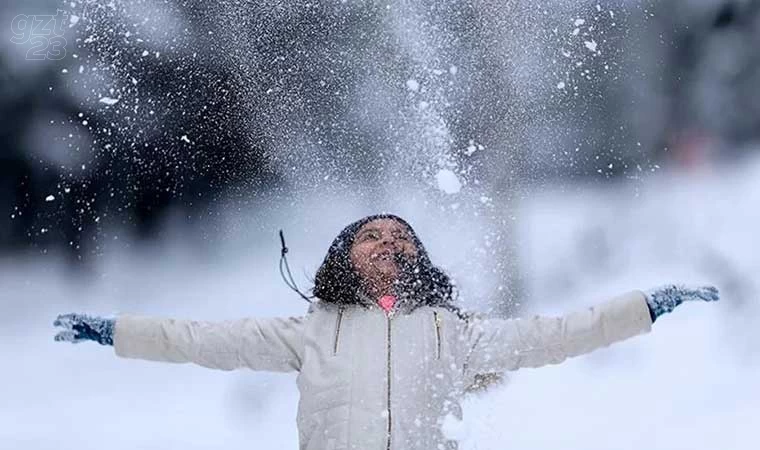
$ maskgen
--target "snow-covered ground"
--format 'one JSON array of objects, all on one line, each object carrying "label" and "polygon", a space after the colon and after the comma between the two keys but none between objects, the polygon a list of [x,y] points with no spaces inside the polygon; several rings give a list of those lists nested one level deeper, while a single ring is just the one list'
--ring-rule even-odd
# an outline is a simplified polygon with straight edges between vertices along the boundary
[{"label": "snow-covered ground", "polygon": [[[603,190],[590,186],[571,186],[531,193],[519,207],[519,239],[530,297],[528,313],[555,314],[588,305],[624,291],[674,281],[718,284],[725,298],[717,304],[690,304],[659,320],[650,334],[559,365],[513,373],[505,385],[467,399],[463,424],[447,424],[447,431],[461,437],[465,449],[603,449],[672,450],[757,449],[757,426],[760,422],[760,303],[757,298],[760,249],[755,232],[760,229],[760,159],[750,159],[736,165],[687,175],[662,171]],[[370,211],[336,200],[332,205],[279,209],[262,232],[241,233],[220,250],[224,262],[207,262],[182,245],[182,238],[146,254],[136,251],[107,255],[94,278],[79,279],[61,264],[4,260],[0,272],[0,448],[37,450],[206,449],[297,448],[295,418],[297,397],[293,376],[245,371],[219,372],[188,365],[161,364],[114,358],[111,348],[89,343],[75,345],[54,343],[52,321],[57,313],[75,311],[103,314],[125,311],[189,318],[219,319],[250,315],[302,314],[305,305],[281,283],[277,269],[279,224],[289,225],[294,272],[315,269],[330,241],[342,225]],[[415,226],[442,267],[457,266],[458,248],[444,242],[451,230],[437,232],[434,221],[408,207],[399,209]],[[233,219],[235,231],[245,230],[245,219]]]}]

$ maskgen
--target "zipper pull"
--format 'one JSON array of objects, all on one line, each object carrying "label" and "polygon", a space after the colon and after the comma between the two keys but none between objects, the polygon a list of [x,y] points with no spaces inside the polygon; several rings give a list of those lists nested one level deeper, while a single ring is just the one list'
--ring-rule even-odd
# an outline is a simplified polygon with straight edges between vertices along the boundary
[{"label": "zipper pull", "polygon": [[441,333],[441,318],[439,312],[434,310],[433,313],[434,317],[434,321],[436,336],[436,359],[440,361],[441,355],[441,342],[442,338]]},{"label": "zipper pull", "polygon": [[344,307],[340,307],[338,313],[336,323],[334,339],[334,348],[333,355],[337,355],[339,341],[340,331],[344,310]]}]

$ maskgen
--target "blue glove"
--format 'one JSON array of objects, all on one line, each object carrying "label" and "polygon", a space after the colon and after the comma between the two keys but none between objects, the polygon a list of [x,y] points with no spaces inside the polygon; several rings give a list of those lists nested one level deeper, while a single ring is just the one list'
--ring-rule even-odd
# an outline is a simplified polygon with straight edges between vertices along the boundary
[{"label": "blue glove", "polygon": [[58,316],[54,322],[54,326],[64,328],[54,338],[55,341],[62,341],[74,343],[79,343],[83,341],[90,340],[97,342],[103,345],[113,345],[113,332],[115,320],[81,314],[64,314]]},{"label": "blue glove", "polygon": [[705,286],[694,288],[689,288],[682,285],[669,284],[648,290],[645,293],[651,316],[653,322],[663,314],[672,312],[677,306],[686,301],[715,301],[719,300],[719,292],[717,288],[713,286]]}]

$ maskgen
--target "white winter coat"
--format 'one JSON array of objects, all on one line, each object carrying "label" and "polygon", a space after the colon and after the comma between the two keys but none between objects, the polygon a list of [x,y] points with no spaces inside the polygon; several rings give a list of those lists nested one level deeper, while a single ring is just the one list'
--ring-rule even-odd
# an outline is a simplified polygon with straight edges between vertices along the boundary
[{"label": "white winter coat", "polygon": [[443,419],[448,413],[461,418],[460,400],[474,382],[476,375],[553,364],[650,330],[650,314],[642,291],[633,291],[589,309],[558,318],[537,317],[511,320],[477,317],[463,319],[445,308],[420,306],[410,312],[397,312],[389,317],[379,307],[356,305],[340,306],[316,303],[305,316],[281,318],[249,318],[216,323],[122,315],[116,321],[114,337],[115,353],[122,357],[181,363],[190,362],[211,368],[226,370],[242,368],[272,371],[298,371],[297,383],[300,394],[297,419],[300,450],[457,449],[457,443],[444,437],[440,427]]}]

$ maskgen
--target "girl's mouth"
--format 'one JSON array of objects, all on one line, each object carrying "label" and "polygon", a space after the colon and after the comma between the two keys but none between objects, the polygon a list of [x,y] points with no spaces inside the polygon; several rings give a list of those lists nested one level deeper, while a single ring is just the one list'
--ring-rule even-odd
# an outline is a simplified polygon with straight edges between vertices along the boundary
[{"label": "girl's mouth", "polygon": [[392,251],[388,250],[387,251],[383,251],[379,253],[376,253],[372,254],[371,259],[385,261],[394,260],[394,254]]}]

